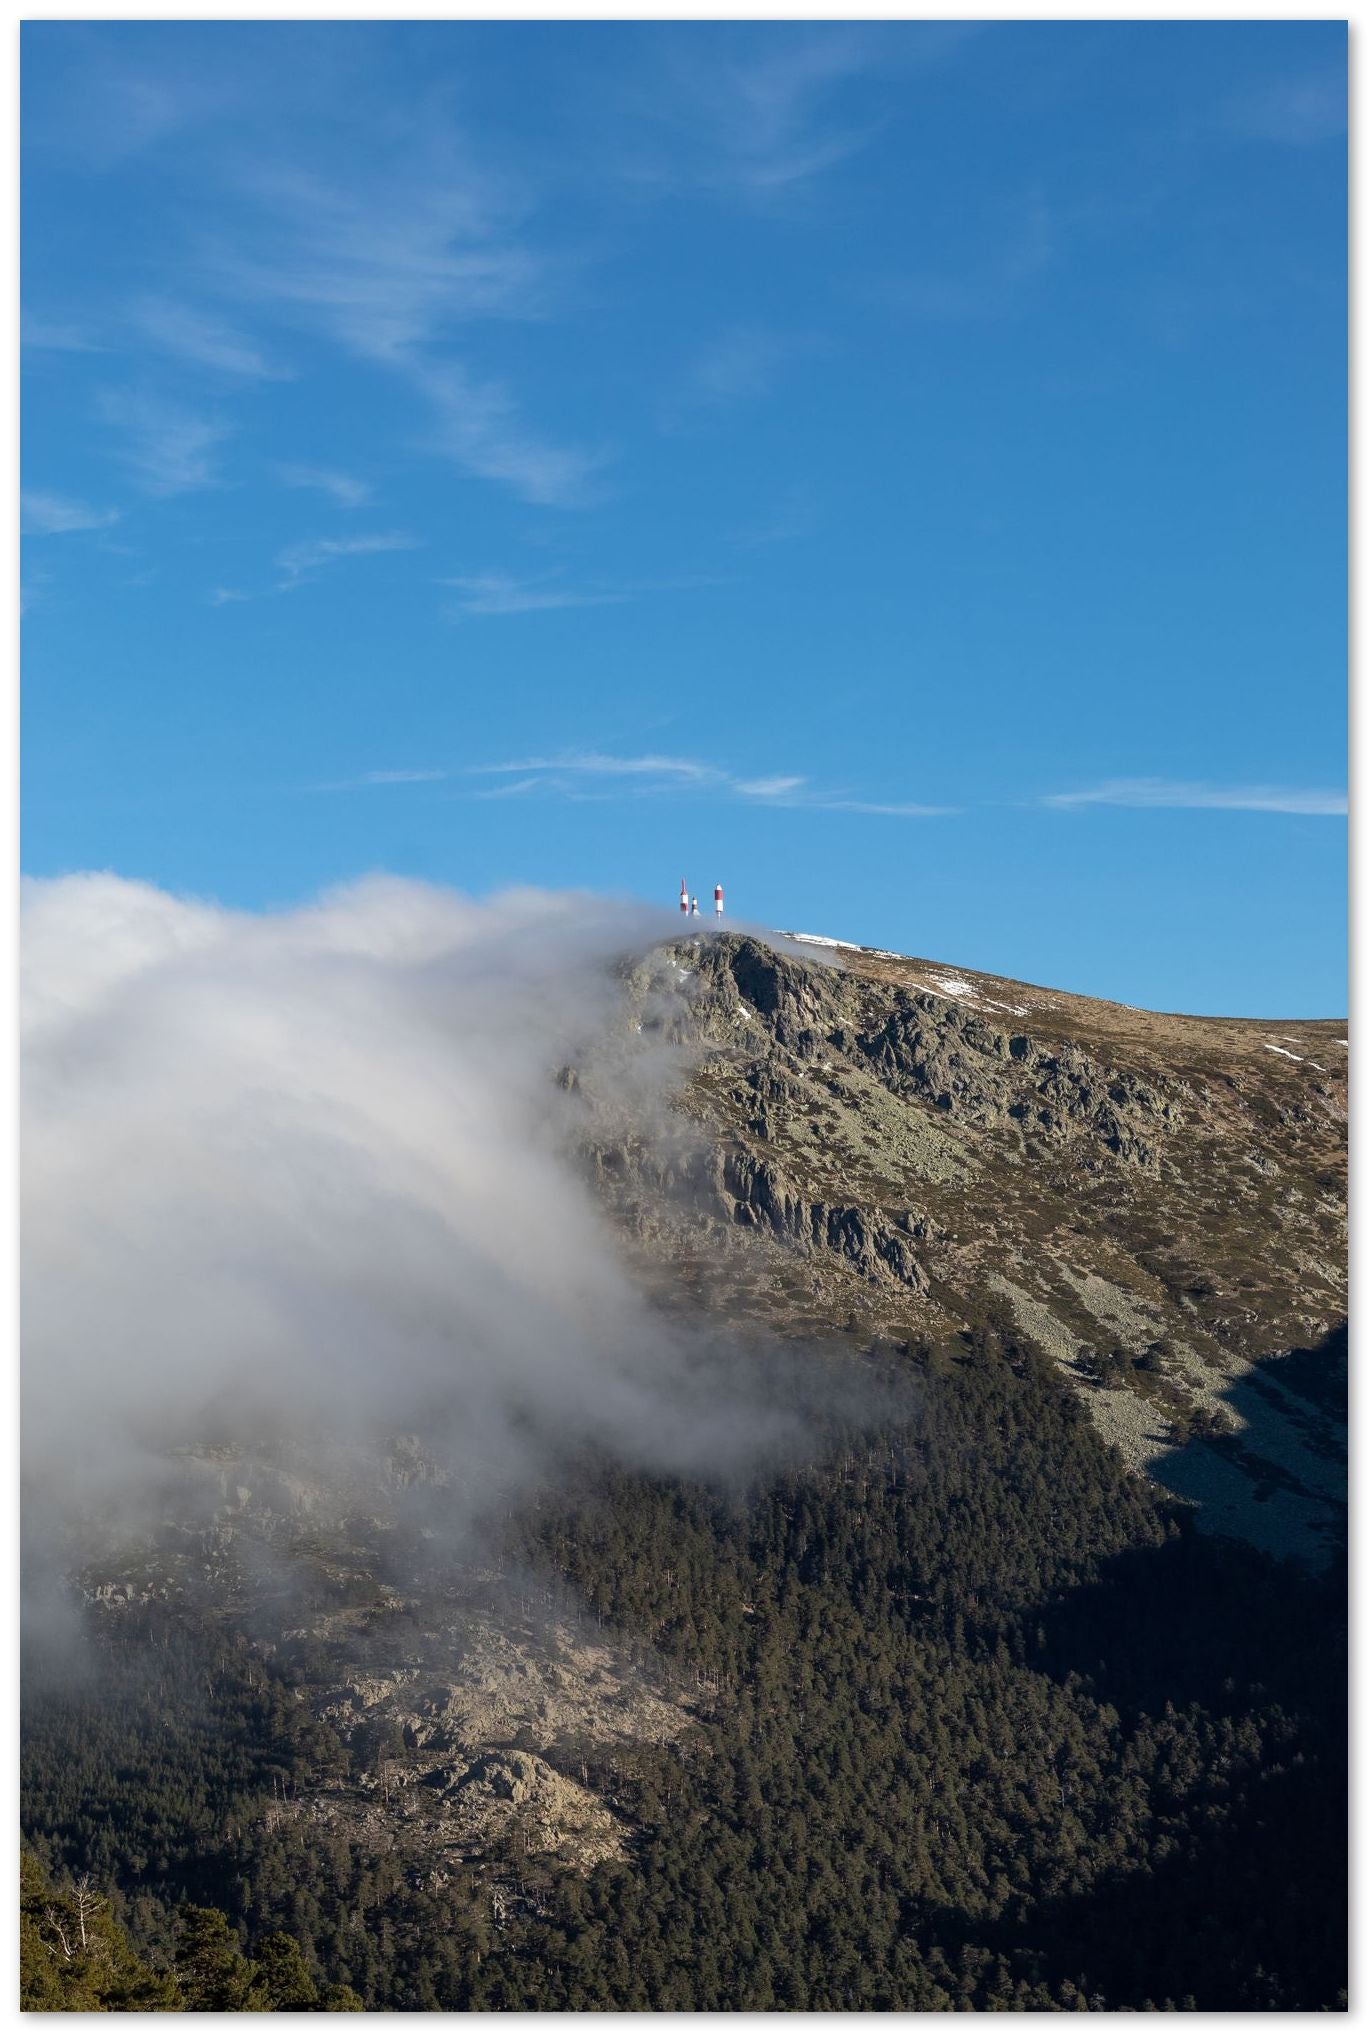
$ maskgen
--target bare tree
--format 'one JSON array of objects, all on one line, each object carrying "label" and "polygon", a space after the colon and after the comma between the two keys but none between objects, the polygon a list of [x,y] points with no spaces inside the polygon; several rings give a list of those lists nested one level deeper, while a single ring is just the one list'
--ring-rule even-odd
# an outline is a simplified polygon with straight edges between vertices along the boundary
[{"label": "bare tree", "polygon": [[54,1907],[48,1906],[45,1911],[45,1919],[47,1923],[56,1934],[65,1958],[69,1960],[73,1958],[74,1950],[61,1919]]},{"label": "bare tree", "polygon": [[85,1873],[75,1881],[73,1894],[82,1950],[88,1950],[87,1919],[94,1917],[100,1902],[99,1894],[95,1891],[89,1874]]}]

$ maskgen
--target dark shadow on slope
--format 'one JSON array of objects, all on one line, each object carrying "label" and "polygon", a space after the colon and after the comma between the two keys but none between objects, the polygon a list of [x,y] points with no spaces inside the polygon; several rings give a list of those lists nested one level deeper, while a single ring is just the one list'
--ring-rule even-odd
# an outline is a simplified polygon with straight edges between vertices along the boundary
[{"label": "dark shadow on slope", "polygon": [[[1342,1738],[1290,1765],[1256,1772],[1227,1816],[1153,1867],[1113,1875],[1085,1895],[1058,1898],[1037,1906],[1024,1924],[1005,1922],[977,1937],[1010,1958],[1017,1979],[1047,1983],[1055,1995],[1070,1982],[1097,2007],[1222,2010],[1344,2010],[1347,1979],[1347,1787]],[[1251,1925],[1257,1925],[1258,1948],[1251,1954]]]},{"label": "dark shadow on slope", "polygon": [[1152,1460],[1146,1469],[1152,1479],[1175,1496],[1196,1506],[1199,1529],[1237,1537],[1280,1559],[1288,1557],[1324,1571],[1345,1543],[1347,1516],[1347,1328],[1341,1324],[1314,1346],[1267,1359],[1230,1381],[1219,1394],[1221,1410],[1229,1415],[1229,1429],[1198,1412],[1190,1435]]},{"label": "dark shadow on slope", "polygon": [[1231,1539],[1205,1537],[1189,1529],[1160,1548],[1128,1551],[1108,1561],[1096,1583],[1071,1590],[1036,1618],[1038,1650],[1031,1663],[1060,1681],[1077,1678],[1100,1700],[1115,1706],[1127,1726],[1139,1715],[1197,1703],[1213,1714],[1239,1714],[1249,1707],[1252,1697],[1271,1699],[1290,1711],[1323,1708],[1347,1673],[1346,1591],[1344,1562],[1317,1576]]}]

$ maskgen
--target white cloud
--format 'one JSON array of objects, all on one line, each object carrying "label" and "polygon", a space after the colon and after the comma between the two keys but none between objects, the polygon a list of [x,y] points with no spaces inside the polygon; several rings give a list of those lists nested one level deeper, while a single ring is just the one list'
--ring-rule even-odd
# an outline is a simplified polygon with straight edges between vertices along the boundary
[{"label": "white cloud", "polygon": [[[663,1103],[687,1059],[629,1018],[617,960],[660,939],[665,913],[524,890],[481,906],[451,892],[399,881],[369,881],[276,916],[231,912],[103,874],[25,885],[22,938],[25,1534],[107,1501],[134,1523],[177,1452],[213,1440],[378,1459],[388,1435],[419,1432],[447,1477],[440,1497],[452,1532],[477,1522],[481,1504],[545,1479],[560,1448],[594,1442],[640,1464],[681,1468],[740,1462],[784,1430],[734,1358],[717,1361],[640,1297],[576,1156],[584,1135],[683,1134]],[[569,1062],[581,1074],[573,1097],[555,1075]],[[649,992],[679,993],[663,963]]]},{"label": "white cloud", "polygon": [[1057,809],[1091,806],[1110,806],[1135,809],[1218,810],[1316,816],[1345,816],[1348,811],[1347,794],[1341,791],[1296,789],[1262,785],[1236,787],[1156,778],[1113,779],[1093,788],[1045,796],[1040,802]]},{"label": "white cloud", "polygon": [[785,543],[810,534],[816,526],[818,518],[816,502],[811,489],[804,484],[788,487],[769,513],[731,531],[728,540],[741,549],[763,548]]},{"label": "white cloud", "polygon": [[477,767],[472,774],[519,776],[518,794],[540,789],[562,794],[576,794],[570,786],[587,782],[630,782],[632,796],[688,791],[740,798],[759,805],[908,818],[925,818],[951,815],[956,808],[923,804],[874,802],[822,791],[800,775],[779,773],[747,778],[720,767],[689,758],[663,755],[619,756],[583,750],[553,757],[534,757]]},{"label": "white cloud", "polygon": [[103,350],[84,328],[73,321],[40,319],[23,310],[21,316],[21,348],[25,350],[71,353],[89,353]]},{"label": "white cloud", "polygon": [[1343,68],[1323,72],[1281,77],[1268,84],[1255,87],[1231,101],[1227,108],[1228,128],[1243,138],[1296,147],[1313,146],[1346,134],[1348,123],[1348,78]]},{"label": "white cloud", "polygon": [[444,339],[472,319],[533,314],[542,303],[543,265],[509,236],[514,207],[508,192],[457,154],[448,135],[429,134],[403,155],[345,179],[331,179],[283,164],[256,166],[243,175],[238,190],[258,208],[258,226],[246,248],[219,247],[213,259],[222,287],[310,325],[354,353],[380,361]]},{"label": "white cloud", "polygon": [[99,401],[102,419],[124,435],[124,459],[145,491],[156,496],[170,496],[211,487],[219,483],[215,453],[232,432],[232,426],[218,418],[197,413],[145,391],[108,390]]},{"label": "white cloud", "polygon": [[287,486],[299,489],[317,491],[329,496],[339,505],[349,509],[367,505],[373,500],[373,489],[368,483],[351,475],[334,469],[304,465],[286,464],[276,467],[277,476]]},{"label": "white cloud", "polygon": [[833,797],[820,797],[810,800],[810,808],[849,812],[866,815],[919,819],[958,815],[959,807],[906,802],[881,802]]},{"label": "white cloud", "polygon": [[953,323],[995,318],[1011,310],[1032,287],[1058,264],[1059,238],[1055,215],[1042,195],[1036,194],[1022,205],[997,248],[976,261],[968,261],[957,272],[927,271],[887,278],[875,285],[870,295],[903,313],[930,323]]},{"label": "white cloud", "polygon": [[705,49],[691,36],[675,42],[672,88],[667,102],[673,128],[684,144],[675,154],[676,167],[700,183],[730,187],[754,197],[769,197],[810,181],[864,147],[870,132],[869,124],[835,120],[830,103],[842,87],[864,74],[871,60],[870,38],[858,29],[826,24],[814,28],[790,29],[767,26],[759,36],[710,37]]},{"label": "white cloud", "polygon": [[510,392],[499,383],[477,380],[459,363],[447,360],[435,365],[412,355],[400,355],[396,361],[413,385],[429,400],[437,416],[433,447],[472,475],[507,485],[524,500],[542,506],[570,507],[584,504],[590,479],[607,463],[607,453],[558,445],[527,427]]},{"label": "white cloud", "polygon": [[320,570],[344,558],[409,550],[419,547],[416,539],[400,531],[343,538],[325,538],[302,541],[289,546],[277,555],[277,567],[284,575],[280,590],[287,590],[313,576]]},{"label": "white cloud", "polygon": [[235,377],[250,379],[281,378],[281,370],[270,364],[256,343],[218,318],[167,297],[151,296],[142,298],[129,309],[130,322],[141,337],[157,349],[200,366]]},{"label": "white cloud", "polygon": [[457,610],[464,615],[488,617],[619,604],[633,597],[627,590],[584,591],[546,581],[522,580],[505,573],[485,573],[439,580],[440,584],[454,588],[462,594]]},{"label": "white cloud", "polygon": [[38,535],[66,534],[107,528],[119,520],[119,510],[97,510],[75,499],[45,492],[26,491],[21,494],[22,533]]},{"label": "white cloud", "polygon": [[734,786],[742,795],[759,798],[771,798],[787,795],[797,791],[804,785],[807,779],[799,775],[777,775],[768,777],[748,780],[736,779]]},{"label": "white cloud", "polygon": [[552,758],[538,758],[484,765],[474,773],[499,774],[519,774],[536,771],[615,777],[658,777],[690,782],[726,781],[724,772],[690,759],[652,754],[641,756],[616,756],[591,751],[571,753]]},{"label": "white cloud", "polygon": [[762,396],[770,391],[777,367],[790,347],[774,335],[757,329],[739,329],[719,336],[704,349],[690,370],[682,392],[685,400],[705,406],[726,406],[740,400]]},{"label": "white cloud", "polygon": [[329,179],[288,166],[255,166],[244,174],[236,194],[256,205],[255,229],[238,245],[218,244],[208,256],[208,274],[222,293],[312,329],[348,352],[402,377],[434,411],[433,448],[476,477],[502,483],[533,504],[565,507],[582,501],[589,477],[605,463],[605,452],[557,444],[526,421],[512,392],[498,382],[480,379],[448,350],[462,329],[479,320],[543,316],[553,264],[517,242],[513,230],[523,202],[504,182],[475,167],[460,154],[448,130],[429,126],[402,154],[349,179]]}]

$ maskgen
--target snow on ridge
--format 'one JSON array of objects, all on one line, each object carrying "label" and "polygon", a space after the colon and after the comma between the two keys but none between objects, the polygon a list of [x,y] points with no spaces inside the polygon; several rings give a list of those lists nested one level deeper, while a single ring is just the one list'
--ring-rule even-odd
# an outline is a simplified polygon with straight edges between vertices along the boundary
[{"label": "snow on ridge", "polygon": [[1276,1043],[1265,1041],[1264,1046],[1266,1050],[1298,1063],[1307,1064],[1314,1070],[1321,1072],[1325,1070],[1315,1062],[1307,1059],[1302,1055],[1291,1051]]},{"label": "snow on ridge", "polygon": [[[979,987],[954,973],[934,972],[923,978],[912,978],[907,984],[918,991],[943,998],[980,1002],[986,1007],[1019,1016],[1026,1016],[1034,1005],[1029,1003],[1021,1005],[998,1001],[984,995]],[[793,942],[833,949],[863,953],[867,956],[906,962],[907,956],[886,949],[866,947],[853,942],[816,934],[785,932],[779,935]]]}]

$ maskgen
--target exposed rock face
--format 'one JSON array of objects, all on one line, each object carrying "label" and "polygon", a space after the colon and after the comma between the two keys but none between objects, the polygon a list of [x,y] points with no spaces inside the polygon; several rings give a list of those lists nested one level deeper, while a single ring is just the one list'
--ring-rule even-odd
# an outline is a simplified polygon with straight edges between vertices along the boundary
[{"label": "exposed rock face", "polygon": [[[593,1159],[602,1187],[652,1266],[697,1264],[685,1287],[730,1319],[814,1331],[840,1323],[935,1339],[989,1313],[1040,1343],[1040,1334],[1133,1463],[1161,1476],[1191,1429],[1222,1426],[1228,1458],[1250,1422],[1232,1403],[1252,1363],[1316,1344],[1344,1317],[1346,1034],[1342,1023],[1273,1023],[1161,1016],[851,947],[837,962],[742,935],[693,937],[645,962],[631,982],[644,1022],[693,1054],[694,1068],[680,1106],[693,1140],[595,1143]],[[1325,1479],[1277,1470],[1280,1495],[1269,1496],[1267,1449],[1278,1450],[1277,1421],[1263,1419],[1250,1481],[1262,1491],[1249,1534],[1280,1549],[1316,1550],[1343,1522]],[[1320,1424],[1315,1446],[1342,1462],[1342,1434],[1323,1407],[1300,1400],[1288,1414]],[[1237,1504],[1221,1502],[1221,1528],[1238,1528]]]},{"label": "exposed rock face", "polygon": [[888,1276],[923,1293],[928,1289],[927,1279],[904,1237],[877,1219],[872,1221],[856,1206],[831,1206],[804,1198],[777,1165],[746,1152],[733,1150],[721,1158],[720,1194],[737,1226],[758,1226],[804,1252],[826,1251],[845,1259],[868,1278]]}]

